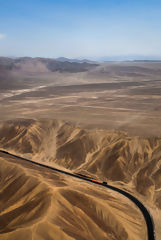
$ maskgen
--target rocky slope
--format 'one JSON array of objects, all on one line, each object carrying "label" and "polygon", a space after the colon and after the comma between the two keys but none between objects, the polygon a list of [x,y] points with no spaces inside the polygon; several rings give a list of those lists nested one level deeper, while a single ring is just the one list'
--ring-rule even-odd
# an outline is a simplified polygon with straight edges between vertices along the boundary
[{"label": "rocky slope", "polygon": [[154,137],[148,138],[129,136],[124,132],[119,132],[94,129],[93,130],[83,129],[75,125],[66,122],[53,120],[21,120],[2,122],[0,126],[0,148],[5,149],[14,153],[29,157],[36,161],[43,161],[57,164],[73,171],[89,175],[119,183],[120,182],[141,194],[151,201],[158,207],[161,208],[161,138],[156,138]]},{"label": "rocky slope", "polygon": [[4,153],[0,153],[0,184],[1,188],[0,195],[0,240],[15,240],[19,239],[30,240],[75,240],[93,240],[97,239],[104,240],[146,240],[146,226],[142,215],[135,205],[131,204],[130,200],[115,192],[98,187],[93,184],[87,183],[81,180],[74,179],[70,177],[47,169],[43,169],[38,166],[34,166],[15,157],[8,156]]}]

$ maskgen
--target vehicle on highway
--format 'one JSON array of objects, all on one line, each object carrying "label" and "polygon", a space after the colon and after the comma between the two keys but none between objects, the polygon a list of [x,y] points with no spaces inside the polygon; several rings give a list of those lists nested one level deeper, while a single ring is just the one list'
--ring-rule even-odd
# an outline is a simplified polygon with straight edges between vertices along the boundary
[{"label": "vehicle on highway", "polygon": [[107,182],[105,181],[102,182],[103,185],[107,185]]},{"label": "vehicle on highway", "polygon": [[93,179],[90,179],[91,181],[97,183],[102,183],[98,181]]}]

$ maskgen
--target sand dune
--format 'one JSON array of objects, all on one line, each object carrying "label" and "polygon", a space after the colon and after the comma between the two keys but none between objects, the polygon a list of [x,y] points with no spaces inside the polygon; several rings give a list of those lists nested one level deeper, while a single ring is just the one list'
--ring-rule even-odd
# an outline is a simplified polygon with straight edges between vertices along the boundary
[{"label": "sand dune", "polygon": [[121,132],[102,130],[94,130],[84,129],[66,122],[54,120],[18,120],[16,121],[9,121],[1,124],[0,133],[0,147],[15,153],[31,158],[36,161],[42,161],[48,163],[53,163],[76,172],[83,173],[93,176],[99,177],[103,179],[118,182],[120,181],[127,185],[131,185],[133,189],[154,203],[157,207],[161,208],[161,179],[160,175],[161,169],[161,138],[155,138],[129,137],[125,132]]},{"label": "sand dune", "polygon": [[0,162],[1,166],[0,171],[1,198],[0,229],[0,239],[6,240],[23,239],[29,240],[65,239],[73,240],[71,239],[84,240],[90,239],[123,240],[128,239],[133,240],[146,239],[146,227],[142,216],[138,209],[128,200],[119,194],[109,190],[95,186],[89,183],[85,183],[81,180],[77,180],[67,176],[64,176],[59,173],[51,172],[51,170],[45,170],[40,167],[32,165],[14,157],[7,156],[1,152],[0,157]]}]

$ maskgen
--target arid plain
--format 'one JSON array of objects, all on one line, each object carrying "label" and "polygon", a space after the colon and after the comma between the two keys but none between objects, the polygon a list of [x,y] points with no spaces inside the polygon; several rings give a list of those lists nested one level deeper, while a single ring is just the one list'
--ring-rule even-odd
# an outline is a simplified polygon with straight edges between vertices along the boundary
[{"label": "arid plain", "polygon": [[[144,203],[154,218],[156,237],[159,240],[161,236],[160,224],[161,218],[161,130],[160,126],[161,114],[161,62],[118,62],[98,64],[59,63],[50,60],[25,58],[16,60],[0,58],[0,148],[15,154],[74,172],[84,174],[99,180],[106,181],[131,193]],[[79,180],[33,166],[13,157],[0,153],[1,188],[0,239],[34,239],[105,239],[122,240],[147,239],[146,225],[141,213],[134,204],[120,194]]]}]

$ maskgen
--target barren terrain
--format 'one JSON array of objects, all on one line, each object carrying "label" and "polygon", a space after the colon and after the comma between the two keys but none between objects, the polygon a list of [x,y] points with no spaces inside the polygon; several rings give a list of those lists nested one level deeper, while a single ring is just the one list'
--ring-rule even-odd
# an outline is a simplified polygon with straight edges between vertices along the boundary
[{"label": "barren terrain", "polygon": [[0,239],[10,239],[15,240],[19,238],[28,239],[79,239],[114,239],[146,239],[146,226],[140,211],[127,199],[112,191],[102,188],[93,186],[80,180],[76,180],[47,170],[43,170],[39,167],[33,167],[29,164],[25,164],[20,160],[11,157],[7,160],[6,156],[1,155],[0,159],[1,167],[1,185],[3,186],[1,194],[1,201],[3,205],[0,217]]},{"label": "barren terrain", "polygon": [[[68,71],[64,67],[58,70],[50,71],[42,61],[25,59],[25,63],[21,62],[9,70],[2,65],[0,75],[0,148],[8,151],[46,164],[60,167],[76,173],[80,173],[109,182],[132,193],[142,201],[151,213],[155,222],[157,240],[160,240],[161,235],[159,223],[161,219],[161,133],[160,125],[161,115],[161,63],[149,62],[103,63],[84,70]],[[139,210],[128,200],[119,194],[61,175],[57,173],[45,172],[39,167],[35,168],[15,158],[11,159],[1,153],[0,158],[1,194],[0,239],[75,239],[147,239],[145,222]]]},{"label": "barren terrain", "polygon": [[160,114],[161,102],[161,63],[149,62],[136,62],[130,63],[108,63],[97,66],[87,71],[73,73],[62,71],[52,72],[48,70],[40,73],[40,69],[33,66],[24,71],[24,64],[19,71],[14,69],[0,77],[1,78],[0,109],[3,113],[0,120],[13,119],[13,116],[25,118],[47,118],[68,120],[84,124],[89,127],[93,126],[110,129],[125,130],[135,135],[142,134],[147,136],[152,135],[157,136],[161,134],[159,126],[161,118]]}]

